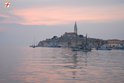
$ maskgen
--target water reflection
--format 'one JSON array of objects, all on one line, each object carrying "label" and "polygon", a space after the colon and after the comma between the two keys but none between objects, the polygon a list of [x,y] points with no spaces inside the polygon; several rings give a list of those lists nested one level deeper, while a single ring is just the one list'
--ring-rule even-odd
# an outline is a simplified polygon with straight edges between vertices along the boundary
[{"label": "water reflection", "polygon": [[46,49],[28,50],[27,53],[26,53],[27,55],[24,57],[22,64],[17,70],[18,72],[17,76],[14,76],[18,79],[22,80],[26,82],[39,83],[42,81],[44,81],[44,83],[58,83],[56,82],[63,83],[68,83],[80,80],[82,79],[82,75],[84,75],[86,74],[88,59],[87,53],[79,52],[73,52],[69,49],[49,49],[47,48],[47,52],[43,50],[46,50]]},{"label": "water reflection", "polygon": [[[74,80],[81,80],[82,79],[82,75],[86,75],[87,68],[88,62],[88,56],[86,52],[73,52],[69,50],[68,51],[67,53],[67,49],[66,51],[66,55],[63,55],[65,60],[64,60],[63,64],[64,62],[66,64],[71,63],[71,65],[66,65],[62,66],[65,68],[63,68],[65,73],[66,70],[66,74],[68,74],[65,79],[65,80],[69,79]],[[61,53],[65,53],[65,49],[64,51]],[[62,70],[61,72],[63,72]]]},{"label": "water reflection", "polygon": [[[73,66],[72,69],[77,69],[78,63],[78,62],[77,58],[78,60],[77,53],[76,51],[72,57],[73,62]],[[74,79],[78,78],[76,76],[77,72],[78,71],[72,71],[72,78]]]},{"label": "water reflection", "polygon": [[[34,48],[36,49],[28,48],[24,48],[19,54],[19,50],[16,54],[13,52],[15,54],[13,58],[12,54],[11,57],[12,58],[16,60],[12,62],[10,61],[8,62],[10,63],[6,63],[6,57],[10,56],[9,54],[5,56],[4,57],[2,61],[7,65],[11,65],[11,64],[15,63],[16,65],[9,66],[8,70],[3,68],[2,68],[2,72],[0,69],[0,83],[123,83],[124,69],[124,64],[123,66],[124,60],[123,61],[124,57],[123,55],[124,53],[123,51],[110,51],[112,52],[104,51],[94,51],[86,53],[84,52],[73,52],[69,49],[61,48]],[[1,65],[3,64],[1,63],[0,62],[0,67],[2,67]],[[9,60],[11,59],[7,59],[8,60]],[[11,68],[11,72],[10,70]]]}]

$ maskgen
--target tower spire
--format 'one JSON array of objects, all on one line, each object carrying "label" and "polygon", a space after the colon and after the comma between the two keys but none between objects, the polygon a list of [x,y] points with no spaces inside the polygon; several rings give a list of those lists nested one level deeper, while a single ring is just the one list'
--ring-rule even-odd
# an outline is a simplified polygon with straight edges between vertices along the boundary
[{"label": "tower spire", "polygon": [[77,33],[77,23],[75,21],[74,29],[74,33],[78,34]]}]

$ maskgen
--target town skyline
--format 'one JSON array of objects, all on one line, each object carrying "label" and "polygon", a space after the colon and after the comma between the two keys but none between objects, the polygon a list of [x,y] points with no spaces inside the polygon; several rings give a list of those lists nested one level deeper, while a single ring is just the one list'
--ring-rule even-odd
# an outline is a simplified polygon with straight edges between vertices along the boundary
[{"label": "town skyline", "polygon": [[51,38],[39,41],[39,43],[35,44],[35,41],[34,44],[33,44],[29,46],[34,48],[37,47],[51,47],[56,48],[54,47],[61,48],[61,47],[64,48],[62,47],[67,48],[72,48],[72,50],[77,51],[77,50],[80,51],[80,50],[91,51],[94,47],[97,51],[98,49],[105,50],[120,49],[124,49],[124,40],[114,39],[110,39],[106,40],[97,38],[92,37],[94,38],[88,37],[87,33],[86,35],[80,34],[78,34],[78,27],[76,21],[73,28],[73,31],[71,32],[66,32],[59,37],[55,35]]}]

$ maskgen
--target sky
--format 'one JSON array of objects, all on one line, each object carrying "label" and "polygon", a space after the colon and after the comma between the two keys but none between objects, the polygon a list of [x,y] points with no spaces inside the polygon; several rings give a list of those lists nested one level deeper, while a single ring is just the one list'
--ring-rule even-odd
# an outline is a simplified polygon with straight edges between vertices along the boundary
[{"label": "sky", "polygon": [[[0,0],[0,44],[3,45],[21,45],[23,44],[27,45],[31,44],[34,38],[37,43],[41,40],[43,40],[47,38],[50,38],[55,35],[60,36],[66,32],[72,32],[73,30],[74,24],[76,20],[78,28],[78,33],[83,35],[88,34],[89,37],[104,39],[119,39],[124,40],[124,0],[4,0]],[[9,8],[6,8],[3,4],[7,1],[11,3]]]}]

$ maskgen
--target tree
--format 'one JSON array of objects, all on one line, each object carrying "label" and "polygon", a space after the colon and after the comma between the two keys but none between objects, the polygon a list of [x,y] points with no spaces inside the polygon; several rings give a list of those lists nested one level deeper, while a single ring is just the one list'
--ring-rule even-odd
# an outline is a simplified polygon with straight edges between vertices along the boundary
[{"label": "tree", "polygon": [[79,38],[83,38],[84,36],[83,35],[79,35]]},{"label": "tree", "polygon": [[52,40],[53,39],[57,39],[58,37],[57,36],[53,36]]}]

